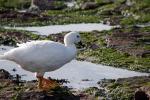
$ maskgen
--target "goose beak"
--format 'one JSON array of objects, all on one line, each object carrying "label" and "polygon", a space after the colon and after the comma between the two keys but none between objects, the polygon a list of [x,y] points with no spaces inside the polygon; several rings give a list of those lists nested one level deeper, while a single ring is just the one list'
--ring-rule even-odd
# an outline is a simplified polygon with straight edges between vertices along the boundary
[{"label": "goose beak", "polygon": [[84,46],[82,42],[81,41],[79,42],[78,43],[79,46]]},{"label": "goose beak", "polygon": [[81,42],[83,41],[81,41],[77,43],[77,48],[82,48],[86,46]]}]

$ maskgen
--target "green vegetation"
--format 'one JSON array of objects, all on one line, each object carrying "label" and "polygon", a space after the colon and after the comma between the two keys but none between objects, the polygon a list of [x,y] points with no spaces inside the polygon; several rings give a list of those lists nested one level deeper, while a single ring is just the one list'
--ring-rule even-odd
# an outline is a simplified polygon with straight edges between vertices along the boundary
[{"label": "green vegetation", "polygon": [[149,83],[150,79],[147,77],[135,77],[131,78],[119,79],[116,81],[115,81],[107,83],[107,82],[105,83],[106,87],[109,91],[109,93],[111,100],[133,100],[134,98],[135,91],[137,91],[137,88],[144,87],[149,87],[150,85]]},{"label": "green vegetation", "polygon": [[[57,19],[51,20],[52,25],[53,24],[61,24],[76,23],[99,23],[100,21],[100,16],[95,15],[95,11],[93,10],[84,11],[74,10],[73,11],[71,10],[57,11],[51,11],[53,10],[46,12],[49,16],[55,16],[56,18]],[[60,15],[60,19],[59,17]]]},{"label": "green vegetation", "polygon": [[[89,95],[90,96],[92,96],[92,99],[96,100],[100,100],[97,98],[101,97],[102,98],[102,97],[105,98],[106,96],[106,94],[104,90],[103,89],[99,89],[96,87],[91,87],[86,89],[82,92]],[[105,99],[101,99],[101,100],[105,100]]]},{"label": "green vegetation", "polygon": [[[94,58],[91,60],[90,61],[94,63],[98,63],[106,65],[114,66],[115,67],[124,68],[132,70],[140,71],[145,72],[149,72],[150,66],[150,58],[148,57],[139,57],[131,56],[125,53],[121,53],[116,50],[117,49],[111,48],[106,48],[105,37],[107,33],[111,33],[114,31],[112,30],[110,31],[97,32],[85,33],[81,33],[84,43],[85,44],[87,45],[87,49],[84,51],[79,53],[77,58],[83,60],[81,59],[87,60],[91,58]],[[100,47],[94,50],[91,48],[90,48],[94,43]],[[145,47],[147,48],[150,47],[146,45]],[[129,32],[129,29],[128,30]]]},{"label": "green vegetation", "polygon": [[0,44],[2,45],[6,45],[15,46],[18,44],[16,43],[21,43],[31,40],[39,40],[43,39],[42,35],[41,37],[38,35],[30,33],[32,32],[25,31],[21,31],[9,29],[6,29],[0,28]]},{"label": "green vegetation", "polygon": [[28,8],[29,7],[31,3],[30,4],[31,0],[0,0],[0,8],[3,9],[21,9]]},{"label": "green vegetation", "polygon": [[[94,10],[90,10],[90,11],[80,11],[78,10],[78,11],[75,10],[75,11],[71,11],[71,10],[62,10],[62,11],[61,10],[51,10],[41,13],[41,16],[38,15],[33,15],[31,14],[31,15],[27,15],[26,17],[25,15],[22,14],[19,14],[20,13],[14,12],[15,14],[17,14],[15,15],[16,17],[13,18],[13,17],[12,18],[7,18],[7,16],[4,18],[3,19],[0,19],[1,25],[7,25],[7,26],[43,26],[43,25],[59,25],[59,24],[71,24],[71,23],[100,23],[101,20],[100,20],[101,19],[100,16],[99,16],[95,14],[95,11]],[[20,15],[20,16],[23,16],[20,18],[18,17]],[[16,15],[18,15],[18,16],[16,16]],[[17,19],[16,17],[18,17]],[[13,12],[12,12],[13,13]],[[8,15],[9,16],[9,15]]]},{"label": "green vegetation", "polygon": [[[108,21],[113,25],[119,25],[117,24],[126,25],[133,25],[137,24],[148,23],[150,20],[150,14],[148,13],[150,10],[150,5],[149,0],[140,1],[138,0],[131,0],[133,1],[133,5],[132,6],[128,6],[123,2],[126,0],[117,0],[113,3],[114,2],[109,3],[99,4],[98,8],[87,10],[81,10],[79,7],[78,9],[74,8],[66,8],[62,10],[49,10],[43,11],[38,15],[33,17],[29,15],[25,16],[20,16],[23,14],[17,14],[19,16],[15,17],[10,17],[9,13],[6,13],[8,14],[8,18],[6,14],[5,16],[5,18],[0,19],[1,25],[16,26],[35,26],[61,24],[80,23],[98,23],[102,21],[104,21],[104,23]],[[62,2],[58,1],[55,5],[63,5]],[[101,3],[103,1],[99,0],[97,2]],[[16,14],[14,11],[15,15],[17,15]],[[82,1],[77,1],[80,2]],[[2,2],[1,5],[3,4]]]}]

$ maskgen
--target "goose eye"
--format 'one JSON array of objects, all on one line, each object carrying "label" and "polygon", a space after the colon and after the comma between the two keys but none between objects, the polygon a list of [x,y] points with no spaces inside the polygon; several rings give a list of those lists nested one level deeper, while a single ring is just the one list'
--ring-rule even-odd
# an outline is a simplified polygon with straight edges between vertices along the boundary
[{"label": "goose eye", "polygon": [[77,35],[77,39],[78,38],[81,36]]}]

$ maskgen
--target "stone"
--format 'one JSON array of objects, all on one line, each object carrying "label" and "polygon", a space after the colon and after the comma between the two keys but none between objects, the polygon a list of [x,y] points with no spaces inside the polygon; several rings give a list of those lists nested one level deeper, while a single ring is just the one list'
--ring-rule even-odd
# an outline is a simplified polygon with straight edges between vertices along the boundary
[{"label": "stone", "polygon": [[96,44],[91,44],[90,47],[90,49],[95,50],[99,48],[101,48]]},{"label": "stone", "polygon": [[94,2],[85,2],[85,3],[81,5],[81,9],[85,10],[97,8],[98,6],[98,4]]},{"label": "stone", "polygon": [[134,96],[134,100],[150,100],[150,87],[149,86],[146,86],[142,87],[136,91]]},{"label": "stone", "polygon": [[27,11],[28,13],[39,14],[40,12],[40,11],[39,7],[35,5],[31,5],[29,9]]},{"label": "stone", "polygon": [[0,69],[0,79],[10,79],[11,77],[10,73],[7,71],[3,69]]},{"label": "stone", "polygon": [[63,9],[67,7],[65,3],[63,1],[49,0],[34,0],[34,4],[38,6],[40,10],[59,10]]}]

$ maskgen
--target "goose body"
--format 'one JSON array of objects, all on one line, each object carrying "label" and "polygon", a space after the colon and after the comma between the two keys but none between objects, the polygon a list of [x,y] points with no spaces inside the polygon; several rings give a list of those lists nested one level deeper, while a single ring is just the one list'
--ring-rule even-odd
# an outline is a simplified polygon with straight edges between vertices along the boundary
[{"label": "goose body", "polygon": [[44,41],[35,41],[29,42],[19,45],[20,46],[7,52],[0,56],[0,59],[9,60],[15,62],[21,66],[24,69],[31,72],[36,72],[36,76],[38,79],[38,85],[39,89],[46,90],[57,86],[58,84],[47,79],[43,78],[45,72],[53,71],[60,68],[61,67],[65,64],[69,62],[73,59],[75,58],[77,50],[76,49],[75,43],[79,43],[81,41],[80,36],[78,32],[71,32],[67,34],[66,34],[64,38],[64,44],[58,43],[58,42],[42,40]]},{"label": "goose body", "polygon": [[16,48],[9,51],[5,53],[3,54],[5,55],[0,56],[0,59],[9,60],[15,62],[21,66],[24,69],[31,72],[35,72],[38,74],[43,76],[45,72],[53,71],[60,68],[61,67],[75,58],[77,52],[75,44],[76,43],[80,42],[80,36],[78,32],[71,32],[66,35],[65,34],[64,40],[64,44],[59,43],[57,42],[45,40],[28,42],[26,43],[20,44],[19,47]]},{"label": "goose body", "polygon": [[49,41],[43,40],[45,41],[35,41],[29,42],[25,44],[20,45],[18,48],[13,49],[9,51],[4,54],[5,59],[16,62],[17,64],[21,65],[22,68],[29,71],[34,72],[42,73],[44,72],[53,71],[61,67],[65,64],[69,62],[73,59],[75,58],[76,54],[76,48],[73,46],[66,46],[62,44],[57,42]]}]

